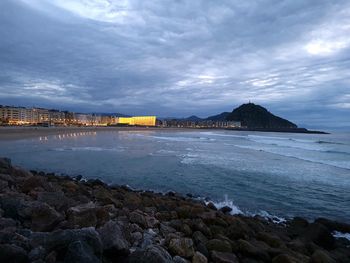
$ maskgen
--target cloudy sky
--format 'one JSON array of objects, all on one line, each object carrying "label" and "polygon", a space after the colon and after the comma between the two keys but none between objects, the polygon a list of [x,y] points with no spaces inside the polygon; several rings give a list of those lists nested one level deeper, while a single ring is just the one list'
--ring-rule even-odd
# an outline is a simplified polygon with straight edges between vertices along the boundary
[{"label": "cloudy sky", "polygon": [[186,116],[194,114],[202,117],[231,110],[235,107],[250,100],[266,107],[273,112],[301,125],[314,126],[350,126],[350,0],[342,0],[126,0],[0,0],[0,104],[47,107],[85,112],[118,112],[130,114],[155,114],[159,116]]}]

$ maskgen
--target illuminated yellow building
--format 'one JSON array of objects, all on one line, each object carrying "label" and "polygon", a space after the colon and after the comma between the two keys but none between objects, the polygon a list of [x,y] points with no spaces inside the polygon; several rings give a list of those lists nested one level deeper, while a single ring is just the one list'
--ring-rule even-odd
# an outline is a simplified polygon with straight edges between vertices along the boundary
[{"label": "illuminated yellow building", "polygon": [[155,126],[156,124],[156,116],[137,116],[133,117],[119,117],[118,124],[122,124],[136,126]]}]

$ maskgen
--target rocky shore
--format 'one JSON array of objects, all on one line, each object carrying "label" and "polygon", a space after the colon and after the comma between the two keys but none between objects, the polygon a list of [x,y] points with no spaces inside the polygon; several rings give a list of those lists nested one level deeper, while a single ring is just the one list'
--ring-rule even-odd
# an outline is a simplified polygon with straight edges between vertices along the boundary
[{"label": "rocky shore", "polygon": [[4,158],[0,160],[0,262],[87,262],[138,262],[151,263],[174,262],[178,263],[187,262],[199,263],[212,262],[242,262],[246,263],[267,262],[281,263],[298,262],[324,263],[329,262],[350,262],[350,241],[344,238],[335,239],[332,234],[334,231],[350,233],[350,225],[319,218],[312,223],[300,218],[296,218],[280,225],[259,217],[231,216],[229,207],[218,209],[211,203],[207,204],[174,193],[162,194],[152,192],[134,191],[124,186],[109,186],[98,180],[85,181],[78,177],[74,178],[39,172],[31,172],[12,166],[9,159]]}]

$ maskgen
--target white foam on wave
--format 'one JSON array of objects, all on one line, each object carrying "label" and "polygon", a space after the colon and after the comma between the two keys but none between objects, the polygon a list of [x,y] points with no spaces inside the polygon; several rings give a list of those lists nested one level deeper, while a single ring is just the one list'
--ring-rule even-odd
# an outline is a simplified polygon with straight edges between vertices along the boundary
[{"label": "white foam on wave", "polygon": [[229,199],[227,195],[225,194],[224,196],[224,200],[218,202],[208,201],[204,203],[209,204],[207,203],[212,202],[215,206],[216,208],[220,209],[226,206],[231,208],[233,210],[229,213],[232,215],[237,215],[241,214],[242,215],[254,217],[255,216],[259,216],[264,218],[267,220],[277,224],[284,224],[286,223],[286,219],[278,216],[272,215],[266,211],[253,212],[247,211],[243,212],[237,205],[235,205],[233,200]]},{"label": "white foam on wave", "polygon": [[344,233],[336,231],[332,233],[335,238],[344,238],[350,241],[350,233]]}]

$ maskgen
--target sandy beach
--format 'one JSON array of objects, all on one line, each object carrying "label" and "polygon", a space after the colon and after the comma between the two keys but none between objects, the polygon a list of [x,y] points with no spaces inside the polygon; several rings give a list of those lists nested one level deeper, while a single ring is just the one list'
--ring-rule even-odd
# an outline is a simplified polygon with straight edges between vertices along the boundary
[{"label": "sandy beach", "polygon": [[167,131],[185,131],[183,130],[189,131],[195,129],[175,128],[170,128],[148,127],[0,127],[0,140],[17,140],[41,136],[56,135],[61,134],[81,132],[89,132],[112,131],[148,131],[155,130],[160,131],[158,130]]}]

